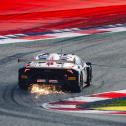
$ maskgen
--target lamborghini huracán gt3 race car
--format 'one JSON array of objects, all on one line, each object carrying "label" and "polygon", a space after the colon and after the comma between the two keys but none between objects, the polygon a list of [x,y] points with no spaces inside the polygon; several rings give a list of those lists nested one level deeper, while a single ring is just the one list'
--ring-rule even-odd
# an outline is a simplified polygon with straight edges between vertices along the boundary
[{"label": "lamborghini hurac\u00e1n gt3 race car", "polygon": [[34,58],[35,59],[30,61],[24,59],[20,59],[18,60],[19,62],[22,61],[26,62],[27,61],[27,64],[21,68],[19,70],[19,81],[18,83],[20,88],[22,89],[26,89],[33,84],[48,85],[54,85],[58,87],[59,87],[60,85],[61,89],[66,90],[73,92],[81,92],[82,88],[86,86],[90,86],[90,85],[92,78],[92,67],[90,62],[83,62],[83,61],[79,56],[72,54],[51,53],[41,53],[43,54],[39,54]]}]

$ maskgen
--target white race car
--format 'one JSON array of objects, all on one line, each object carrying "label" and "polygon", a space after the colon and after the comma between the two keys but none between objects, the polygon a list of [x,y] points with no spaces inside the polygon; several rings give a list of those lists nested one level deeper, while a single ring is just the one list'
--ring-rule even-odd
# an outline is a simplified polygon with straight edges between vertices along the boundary
[{"label": "white race car", "polygon": [[[83,87],[87,86],[91,86],[90,85],[92,78],[92,67],[90,62],[84,62],[79,56],[72,54],[53,53],[41,53],[43,54],[39,54],[33,59],[35,60],[28,61],[26,60],[28,63],[23,66],[23,67],[19,69],[19,87],[22,89],[26,89],[31,85],[36,83],[41,85],[43,84],[60,86],[63,90],[67,90],[73,92],[79,92],[81,91]],[[21,61],[21,59],[18,60]]]}]

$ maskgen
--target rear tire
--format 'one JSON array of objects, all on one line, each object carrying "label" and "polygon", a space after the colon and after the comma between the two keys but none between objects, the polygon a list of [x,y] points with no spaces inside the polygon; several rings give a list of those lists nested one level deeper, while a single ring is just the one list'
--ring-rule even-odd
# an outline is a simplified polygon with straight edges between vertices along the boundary
[{"label": "rear tire", "polygon": [[87,81],[86,82],[87,86],[90,86],[91,85],[92,77],[92,66],[90,62],[85,63],[90,67],[87,67],[86,71],[87,69]]},{"label": "rear tire", "polygon": [[24,84],[19,82],[18,85],[20,89],[24,90],[28,90],[28,86]]},{"label": "rear tire", "polygon": [[81,73],[80,77],[80,81],[79,85],[80,89],[80,93],[83,89],[84,83],[83,77],[83,73]]},{"label": "rear tire", "polygon": [[27,90],[28,90],[27,80],[23,80],[22,81],[21,76],[24,72],[24,69],[22,68],[23,69],[19,69],[18,81],[18,85],[20,89]]},{"label": "rear tire", "polygon": [[75,85],[77,86],[72,86],[71,91],[73,93],[80,93],[82,91],[83,87],[83,82],[84,84],[83,79],[83,74],[81,72],[80,79],[80,80],[78,84]]},{"label": "rear tire", "polygon": [[75,85],[77,86],[71,87],[71,90],[70,88],[71,93],[80,93],[81,91],[81,90],[79,86],[80,85]]}]

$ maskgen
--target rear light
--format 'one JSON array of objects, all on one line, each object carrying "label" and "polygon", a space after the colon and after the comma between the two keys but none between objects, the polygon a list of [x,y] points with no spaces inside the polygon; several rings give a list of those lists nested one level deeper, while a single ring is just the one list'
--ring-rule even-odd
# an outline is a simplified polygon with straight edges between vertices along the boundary
[{"label": "rear light", "polygon": [[22,80],[23,79],[27,79],[29,77],[26,75],[21,75]]},{"label": "rear light", "polygon": [[68,77],[68,80],[76,80],[76,77]]},{"label": "rear light", "polygon": [[58,83],[58,80],[49,80],[49,83]]},{"label": "rear light", "polygon": [[45,83],[47,81],[44,79],[37,79],[37,83]]},{"label": "rear light", "polygon": [[25,72],[27,72],[31,70],[26,68],[24,71]]},{"label": "rear light", "polygon": [[69,70],[68,68],[67,72],[73,74],[73,70]]}]

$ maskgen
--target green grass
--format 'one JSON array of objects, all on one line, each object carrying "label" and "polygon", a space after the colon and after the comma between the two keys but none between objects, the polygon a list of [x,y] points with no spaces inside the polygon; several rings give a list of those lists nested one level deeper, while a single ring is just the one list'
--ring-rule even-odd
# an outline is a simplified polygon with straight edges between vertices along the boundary
[{"label": "green grass", "polygon": [[121,106],[126,106],[126,99],[124,100],[120,99],[122,100],[117,100],[109,104],[105,104],[100,106],[101,107],[108,107]]},{"label": "green grass", "polygon": [[114,99],[110,99],[102,101],[98,101],[87,104],[80,105],[80,107],[85,108],[95,108],[104,107],[108,107],[121,106],[123,107],[126,106],[126,97],[122,98]]}]

